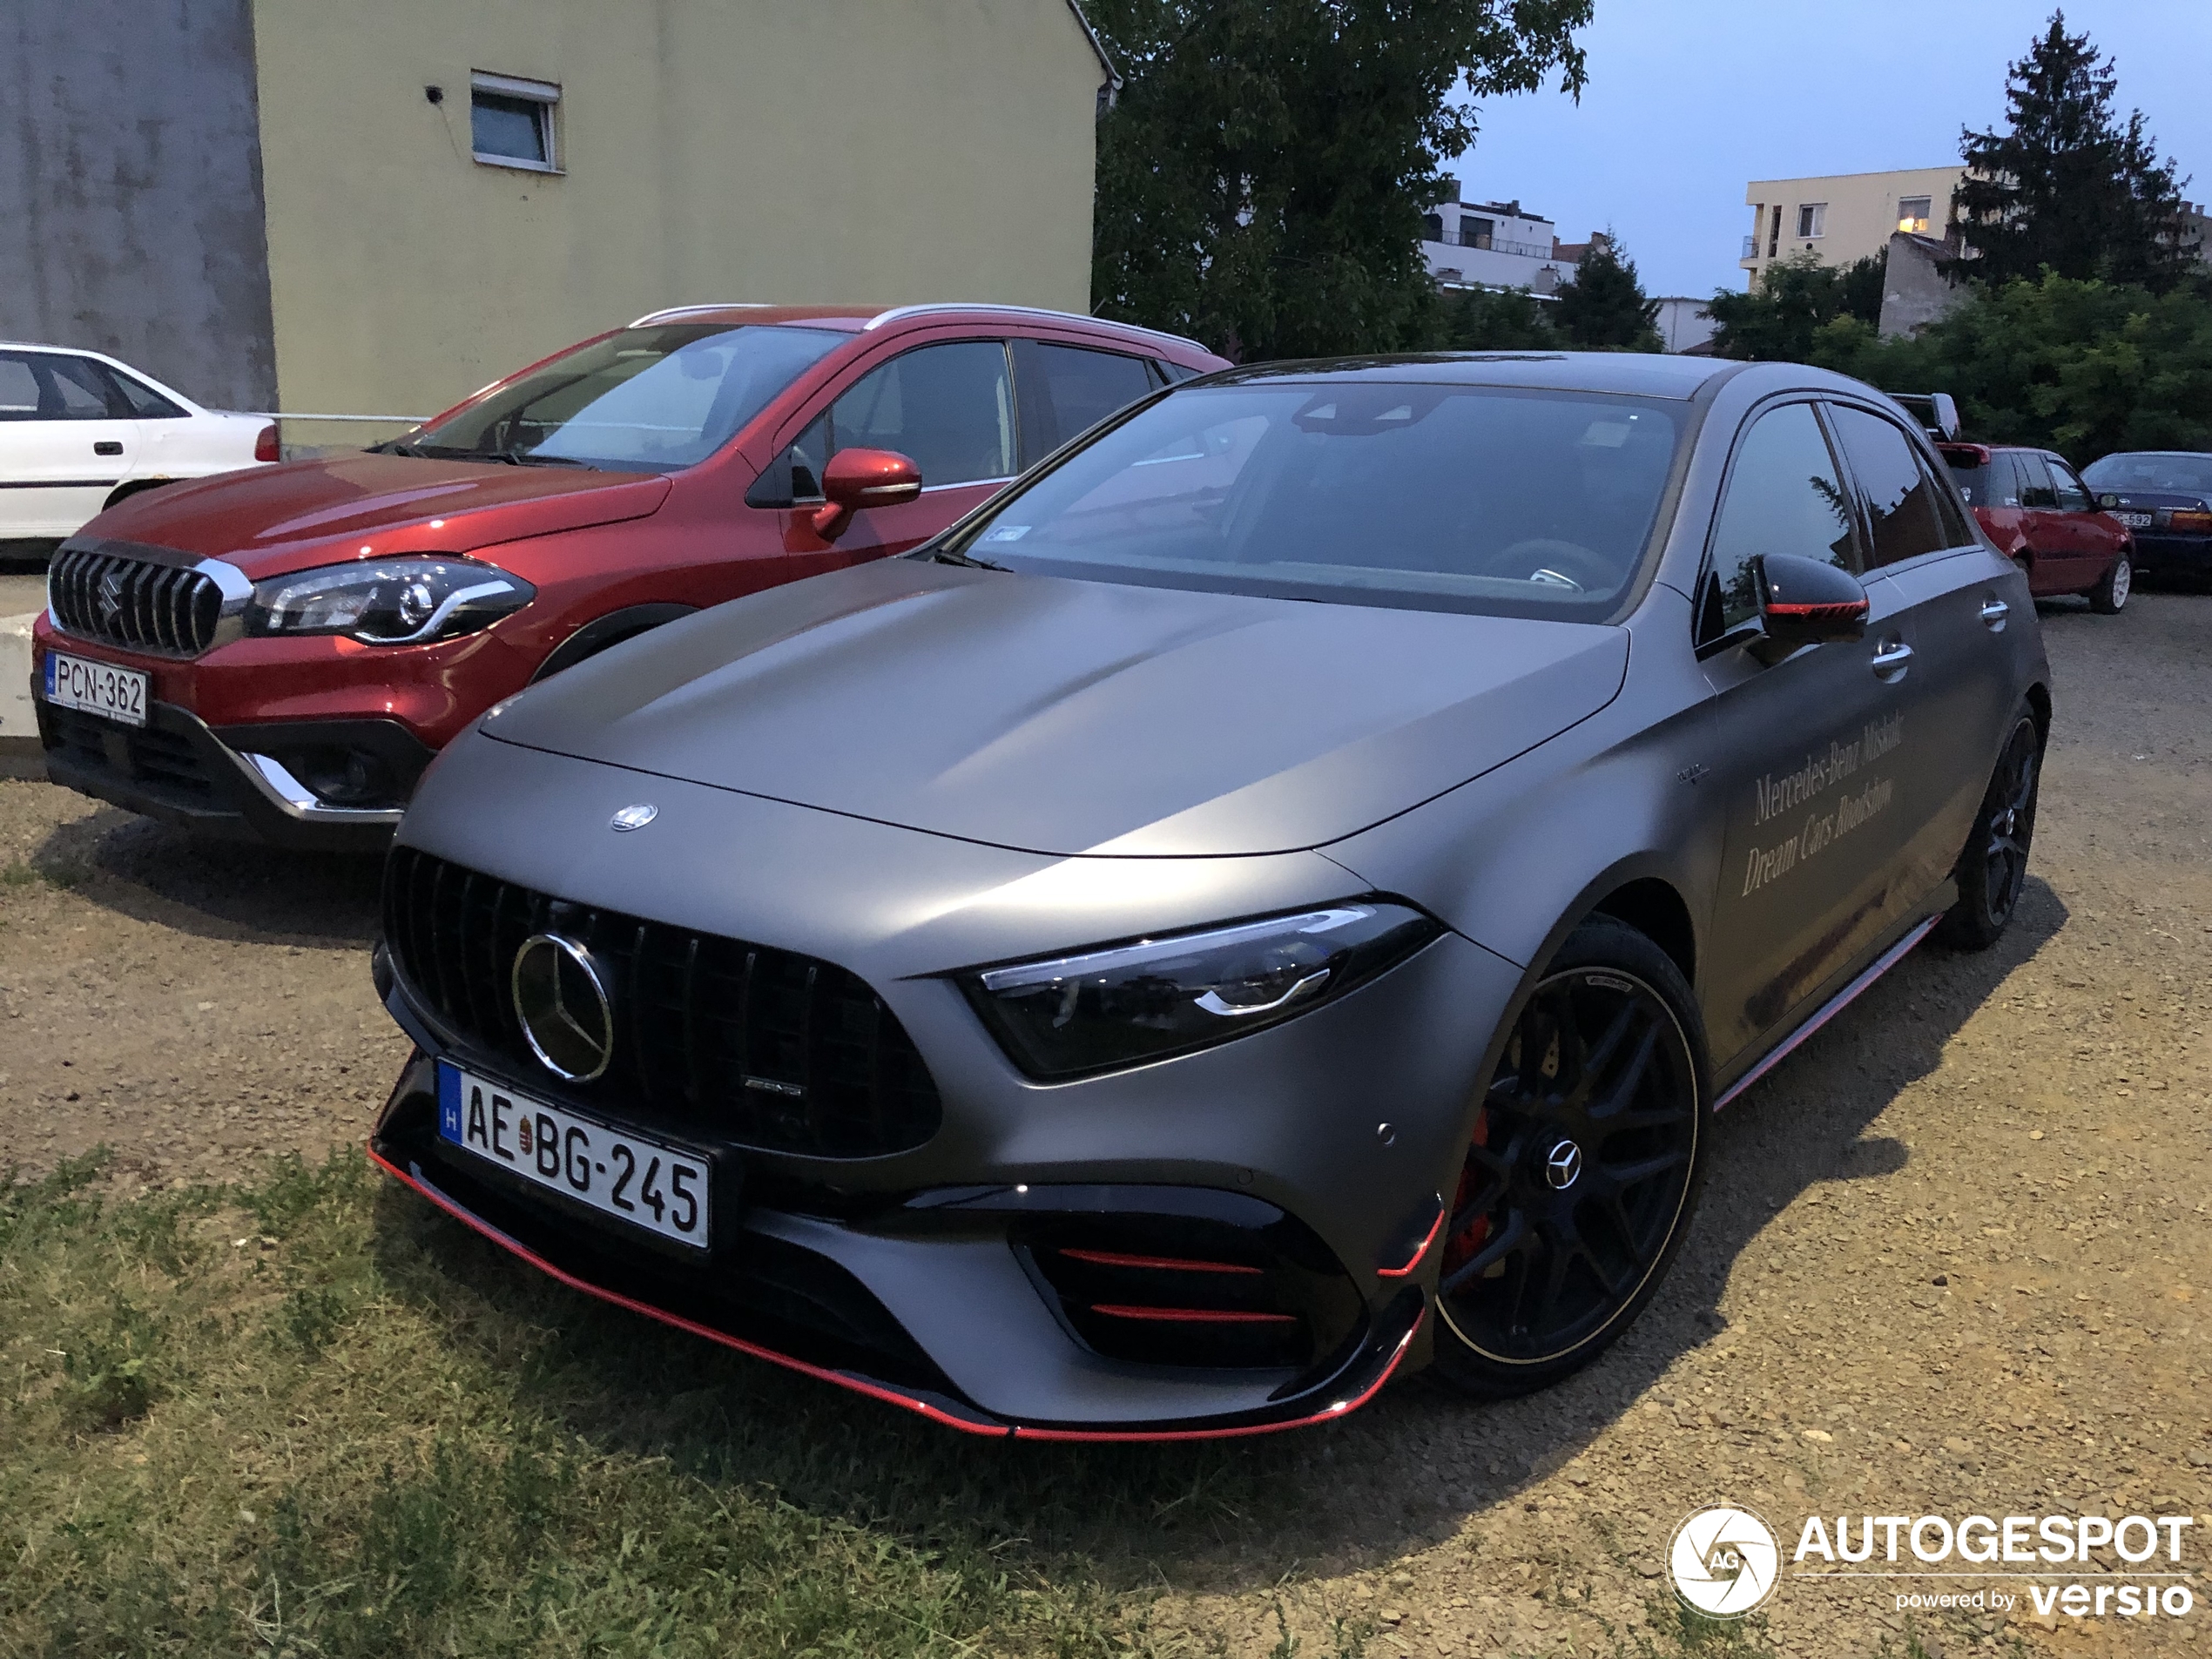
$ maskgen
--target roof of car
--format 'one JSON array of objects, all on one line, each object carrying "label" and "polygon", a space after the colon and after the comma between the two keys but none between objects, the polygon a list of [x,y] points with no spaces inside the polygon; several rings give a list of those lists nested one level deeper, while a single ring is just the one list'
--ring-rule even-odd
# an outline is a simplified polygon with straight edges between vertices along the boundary
[{"label": "roof of car", "polygon": [[1351,357],[1266,363],[1217,373],[1209,384],[1236,383],[1263,379],[1418,381],[1690,399],[1711,380],[1743,370],[1747,366],[1732,361],[1669,354],[1615,353],[1490,352]]},{"label": "roof of car", "polygon": [[802,324],[860,333],[916,317],[969,315],[1082,327],[1123,336],[1135,341],[1149,339],[1209,355],[1204,347],[1187,338],[1113,320],[1042,308],[989,302],[946,301],[889,307],[850,305],[791,306],[730,302],[664,308],[637,318],[629,327],[689,322],[766,325]]}]

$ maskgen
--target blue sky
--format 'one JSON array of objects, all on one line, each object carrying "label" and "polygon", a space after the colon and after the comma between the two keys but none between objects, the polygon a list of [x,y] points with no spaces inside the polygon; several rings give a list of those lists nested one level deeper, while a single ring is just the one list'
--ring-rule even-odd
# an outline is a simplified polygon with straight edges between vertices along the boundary
[{"label": "blue sky", "polygon": [[[1555,222],[1566,240],[1609,225],[1625,241],[1649,294],[1704,294],[1743,284],[1735,260],[1750,217],[1743,198],[1749,179],[1946,165],[1957,158],[1959,127],[1994,125],[2003,116],[2005,70],[2042,30],[2053,8],[2040,0],[1596,0],[1595,22],[1582,34],[1590,78],[1580,104],[1554,91],[1486,102],[1479,111],[1483,136],[1455,168],[1469,199],[1514,199]],[[2186,197],[2212,201],[2212,4],[2206,0],[2076,0],[2065,7],[2067,25],[2117,60],[2119,110],[2142,109],[2161,150],[2195,179]]]}]

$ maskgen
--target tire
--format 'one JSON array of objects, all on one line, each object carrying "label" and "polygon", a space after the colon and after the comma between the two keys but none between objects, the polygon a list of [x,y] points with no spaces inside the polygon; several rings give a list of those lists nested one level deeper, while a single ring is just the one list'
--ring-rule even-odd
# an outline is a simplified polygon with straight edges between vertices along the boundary
[{"label": "tire", "polygon": [[1477,1113],[1448,1220],[1437,1291],[1436,1365],[1440,1375],[1466,1393],[1492,1399],[1532,1393],[1580,1370],[1620,1336],[1655,1294],[1680,1248],[1695,1209],[1706,1163],[1705,1044],[1691,989],[1676,963],[1647,936],[1617,920],[1598,915],[1578,926],[1556,954],[1518,1014]]},{"label": "tire", "polygon": [[1952,948],[1966,951],[1986,950],[2002,936],[2016,910],[2024,886],[2037,806],[2042,743],[2032,709],[2024,701],[2017,710],[1966,846],[1953,871],[1959,898],[1942,919],[1935,937]]},{"label": "tire", "polygon": [[105,510],[135,496],[177,482],[172,479],[163,477],[125,481],[112,489],[103,502],[102,510]]},{"label": "tire", "polygon": [[2099,615],[2117,615],[2127,604],[2133,584],[2133,572],[2130,556],[2124,551],[2117,557],[2102,579],[2087,595],[2093,610]]}]

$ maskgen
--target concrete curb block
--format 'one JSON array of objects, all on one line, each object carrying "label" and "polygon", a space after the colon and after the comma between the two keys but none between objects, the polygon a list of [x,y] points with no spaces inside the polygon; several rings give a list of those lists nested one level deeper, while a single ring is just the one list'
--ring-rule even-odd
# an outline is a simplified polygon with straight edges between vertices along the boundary
[{"label": "concrete curb block", "polygon": [[44,770],[30,686],[31,666],[30,635],[37,611],[0,619],[0,777],[44,777]]}]

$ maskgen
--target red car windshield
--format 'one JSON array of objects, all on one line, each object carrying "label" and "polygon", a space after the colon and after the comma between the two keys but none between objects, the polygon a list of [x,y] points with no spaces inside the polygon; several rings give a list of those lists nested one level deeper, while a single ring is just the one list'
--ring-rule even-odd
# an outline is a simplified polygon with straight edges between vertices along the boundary
[{"label": "red car windshield", "polygon": [[580,466],[610,470],[667,472],[693,466],[715,453],[799,375],[849,337],[836,331],[785,326],[695,323],[629,328],[575,349],[472,402],[442,421],[382,447],[398,453],[524,464]]}]

